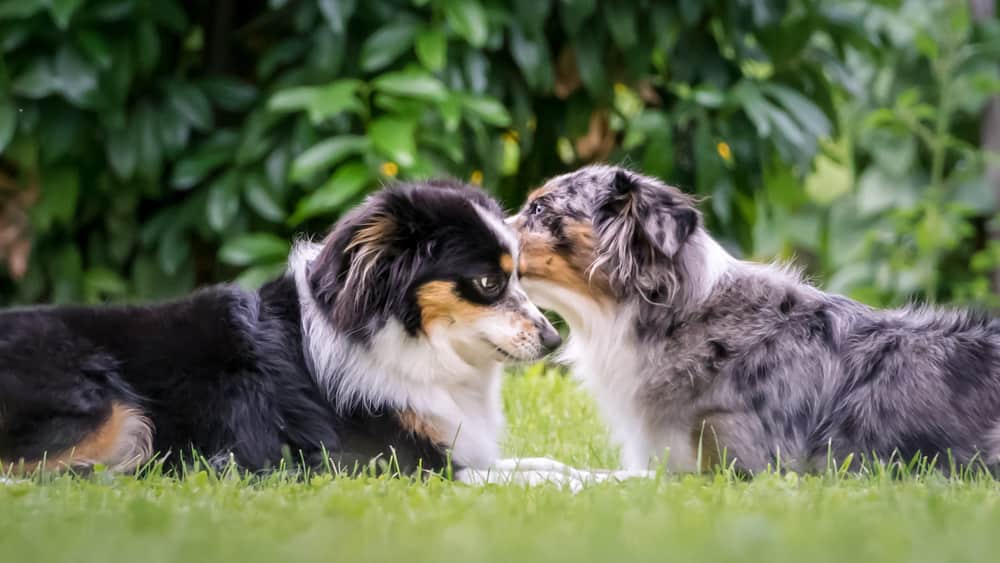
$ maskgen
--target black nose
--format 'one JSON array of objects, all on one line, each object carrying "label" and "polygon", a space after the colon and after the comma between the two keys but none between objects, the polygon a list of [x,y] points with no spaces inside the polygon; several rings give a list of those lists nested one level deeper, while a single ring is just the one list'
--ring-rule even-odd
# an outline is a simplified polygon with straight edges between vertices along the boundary
[{"label": "black nose", "polygon": [[539,327],[541,343],[547,351],[552,351],[558,348],[562,343],[562,339],[560,335],[551,324],[547,323]]}]

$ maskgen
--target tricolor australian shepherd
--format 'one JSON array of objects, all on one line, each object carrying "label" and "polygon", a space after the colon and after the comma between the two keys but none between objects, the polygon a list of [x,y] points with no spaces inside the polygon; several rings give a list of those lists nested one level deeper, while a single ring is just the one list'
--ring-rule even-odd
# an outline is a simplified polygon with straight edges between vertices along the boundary
[{"label": "tricolor australian shepherd", "polygon": [[549,180],[510,221],[521,234],[520,273],[523,285],[537,304],[557,310],[571,326],[571,340],[564,354],[594,394],[623,449],[624,464],[633,469],[664,461],[673,470],[696,471],[723,461],[749,473],[771,467],[823,471],[830,463],[865,457],[907,462],[919,455],[937,459],[938,467],[971,466],[995,468],[1000,460],[1000,322],[987,316],[921,307],[879,311],[813,287],[785,268],[736,260],[708,234],[692,198],[658,180],[617,167],[593,166]]},{"label": "tricolor australian shepherd", "polygon": [[143,306],[75,307],[33,307],[0,312],[0,469],[21,473],[39,469],[86,468],[98,463],[118,471],[131,471],[156,455],[176,462],[192,452],[257,472],[278,466],[284,459],[316,468],[394,458],[400,470],[489,467],[498,457],[498,443],[503,424],[500,396],[501,365],[508,360],[536,360],[561,343],[559,335],[523,294],[515,269],[517,246],[514,234],[503,224],[501,208],[481,191],[446,181],[384,188],[338,222],[323,244],[301,243],[293,249],[287,274],[253,292],[226,285],[209,288],[177,302]]}]

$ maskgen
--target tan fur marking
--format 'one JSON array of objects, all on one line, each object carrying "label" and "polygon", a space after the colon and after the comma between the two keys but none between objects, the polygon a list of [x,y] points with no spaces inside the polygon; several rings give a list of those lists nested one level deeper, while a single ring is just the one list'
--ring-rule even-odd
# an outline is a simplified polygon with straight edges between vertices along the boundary
[{"label": "tan fur marking", "polygon": [[450,443],[449,437],[436,425],[434,420],[430,417],[426,417],[410,409],[398,411],[399,419],[404,429],[416,435],[424,437],[436,444],[445,445]]},{"label": "tan fur marking", "polygon": [[568,253],[561,253],[554,251],[555,242],[548,234],[534,233],[523,233],[521,238],[520,275],[524,278],[541,278],[582,294],[600,298],[610,294],[605,277],[598,271],[590,272],[590,266],[595,259],[593,235],[590,228],[579,222],[567,221],[564,226],[564,232],[570,241]]},{"label": "tan fur marking", "polygon": [[358,248],[352,259],[349,276],[365,280],[369,271],[385,248],[385,243],[395,230],[395,225],[390,217],[384,216],[375,216],[366,224],[359,229],[345,248],[345,253]]},{"label": "tan fur marking", "polygon": [[528,194],[526,201],[529,203],[545,194],[548,190],[547,184],[533,190],[533,191]]},{"label": "tan fur marking", "polygon": [[488,308],[471,303],[463,299],[456,293],[454,282],[442,281],[432,281],[421,286],[417,291],[417,300],[421,313],[421,321],[425,334],[430,329],[431,325],[441,322],[452,324],[459,322],[470,322],[488,313]]},{"label": "tan fur marking", "polygon": [[513,272],[514,268],[513,257],[507,253],[503,253],[500,258],[500,267],[503,272],[509,275]]},{"label": "tan fur marking", "polygon": [[90,466],[100,463],[106,465],[113,471],[122,472],[134,470],[152,456],[152,427],[150,422],[138,409],[119,403],[114,403],[106,420],[97,428],[74,447],[43,460],[22,461],[8,464],[8,468],[17,473],[29,474],[43,468],[47,471],[58,471],[70,468]]}]

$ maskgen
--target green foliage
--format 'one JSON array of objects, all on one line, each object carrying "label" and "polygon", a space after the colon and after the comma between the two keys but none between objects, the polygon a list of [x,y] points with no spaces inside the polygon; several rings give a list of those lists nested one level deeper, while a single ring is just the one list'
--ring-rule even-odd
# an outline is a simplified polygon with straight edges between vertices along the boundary
[{"label": "green foliage", "polygon": [[[878,2],[818,2],[811,0],[622,1],[352,0],[187,3],[176,0],[0,0],[0,200],[4,217],[28,214],[30,222],[15,223],[14,241],[32,241],[28,268],[17,267],[27,246],[0,241],[9,276],[0,276],[0,301],[95,301],[168,296],[241,273],[240,282],[252,286],[281,268],[278,243],[301,233],[321,233],[346,209],[389,180],[451,175],[485,185],[512,207],[548,176],[597,160],[628,163],[706,197],[709,226],[735,252],[762,258],[800,253],[815,273],[856,296],[888,302],[919,289],[936,298],[980,297],[978,278],[953,282],[925,276],[971,252],[972,221],[994,208],[981,199],[974,209],[946,204],[962,183],[975,181],[985,159],[968,157],[974,135],[961,128],[998,82],[984,61],[993,37],[956,15],[939,27],[941,7],[913,0],[898,8]],[[985,272],[1000,250],[977,255]],[[879,260],[891,266],[888,278],[874,271]],[[914,253],[907,255],[899,239],[913,239]],[[857,250],[846,243],[861,236]]]}]

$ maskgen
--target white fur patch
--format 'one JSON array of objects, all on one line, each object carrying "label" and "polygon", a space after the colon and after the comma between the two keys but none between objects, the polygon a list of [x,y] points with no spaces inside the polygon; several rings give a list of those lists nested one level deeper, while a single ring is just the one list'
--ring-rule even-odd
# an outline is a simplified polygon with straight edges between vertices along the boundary
[{"label": "white fur patch", "polygon": [[330,400],[341,410],[356,405],[371,407],[378,405],[410,410],[448,423],[442,430],[452,436],[452,457],[458,464],[473,467],[486,467],[499,457],[499,443],[504,424],[500,393],[502,369],[498,360],[486,358],[476,365],[466,362],[455,350],[455,342],[469,336],[461,333],[469,327],[443,327],[429,336],[410,336],[396,320],[390,320],[372,339],[368,347],[356,344],[331,326],[313,299],[306,275],[307,265],[319,252],[320,245],[300,242],[293,250],[288,271],[295,279],[301,307],[304,353],[313,376],[327,392]]}]

